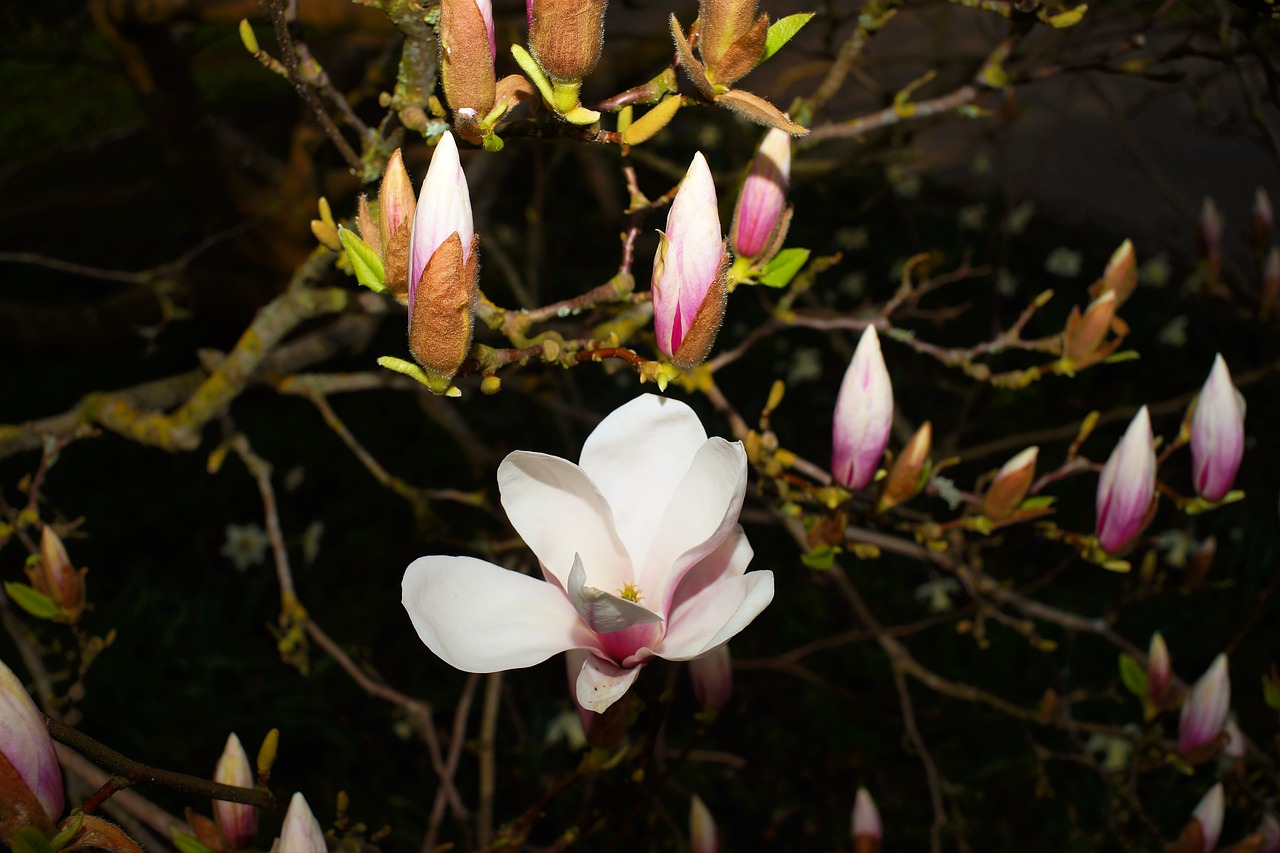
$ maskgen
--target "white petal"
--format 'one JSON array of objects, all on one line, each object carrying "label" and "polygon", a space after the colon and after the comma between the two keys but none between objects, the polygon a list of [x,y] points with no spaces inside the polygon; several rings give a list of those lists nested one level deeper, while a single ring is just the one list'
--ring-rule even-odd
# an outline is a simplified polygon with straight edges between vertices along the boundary
[{"label": "white petal", "polygon": [[713,552],[702,559],[685,574],[674,593],[667,611],[674,612],[685,601],[690,599],[707,587],[724,579],[739,577],[744,573],[754,554],[741,526],[736,524],[731,532]]},{"label": "white petal", "polygon": [[614,516],[603,496],[582,468],[561,458],[538,453],[518,451],[508,455],[498,469],[498,479],[503,505],[512,524],[541,562],[544,568],[565,590],[575,555],[580,554],[593,586],[610,591],[620,591],[624,585],[633,581],[632,561],[615,531]]},{"label": "white petal", "polygon": [[662,617],[631,601],[585,585],[586,573],[580,556],[575,555],[573,566],[569,576],[568,591],[569,597],[578,614],[590,629],[597,633],[613,633],[641,624],[661,623]]},{"label": "white petal", "polygon": [[628,669],[618,667],[595,656],[591,656],[587,659],[579,673],[576,684],[576,699],[582,707],[597,713],[602,713],[623,696],[637,677],[643,665],[638,665]]},{"label": "white petal", "polygon": [[403,603],[421,639],[430,650],[452,666],[468,672],[490,672],[531,666],[570,648],[595,648],[595,638],[583,625],[569,600],[555,585],[470,557],[429,556],[414,561],[406,572],[403,583]]},{"label": "white petal", "polygon": [[671,596],[686,571],[719,546],[736,524],[747,485],[747,459],[742,445],[716,437],[706,441],[698,451],[662,516],[636,578],[641,591],[641,602],[661,613],[668,614]]},{"label": "white petal", "polygon": [[774,592],[774,579],[771,571],[756,571],[712,585],[686,601],[670,616],[666,636],[653,651],[666,660],[689,660],[719,646],[741,631],[771,602]]},{"label": "white petal", "polygon": [[646,394],[620,407],[603,420],[588,438],[582,451],[580,465],[611,507],[618,534],[636,564],[643,559],[658,531],[661,517],[699,449],[707,440],[706,432],[694,411],[680,401]]}]

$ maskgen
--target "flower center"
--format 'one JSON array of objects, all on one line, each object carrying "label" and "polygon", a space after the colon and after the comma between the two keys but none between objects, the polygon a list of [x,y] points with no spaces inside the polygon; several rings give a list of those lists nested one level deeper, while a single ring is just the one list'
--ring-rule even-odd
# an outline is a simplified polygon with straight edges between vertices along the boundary
[{"label": "flower center", "polygon": [[634,583],[626,583],[618,595],[623,599],[632,602],[639,603],[641,599],[641,591]]}]

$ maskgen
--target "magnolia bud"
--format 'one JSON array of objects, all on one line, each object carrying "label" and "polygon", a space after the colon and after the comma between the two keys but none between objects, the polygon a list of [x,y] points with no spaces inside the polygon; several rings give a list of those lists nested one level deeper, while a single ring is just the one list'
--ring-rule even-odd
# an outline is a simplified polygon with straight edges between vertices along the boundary
[{"label": "magnolia bud", "polygon": [[597,64],[602,49],[606,0],[526,0],[530,52],[551,80],[560,83],[579,81],[590,73]]},{"label": "magnolia bud", "polygon": [[1264,262],[1260,302],[1260,313],[1265,317],[1275,311],[1280,302],[1280,247],[1273,247]]},{"label": "magnolia bud", "polygon": [[844,377],[837,399],[833,423],[833,450],[832,473],[836,483],[852,490],[864,488],[873,478],[888,442],[893,415],[893,391],[874,325],[867,325]]},{"label": "magnolia bud", "polygon": [[[215,800],[213,804],[214,819],[230,850],[239,850],[249,847],[256,833],[257,817],[257,807],[246,804]],[[227,739],[224,750],[215,767],[214,782],[244,788],[252,788],[255,780],[247,755],[236,734],[232,733]]]},{"label": "magnolia bud", "polygon": [[997,474],[984,496],[982,507],[983,514],[992,521],[998,522],[1006,520],[1017,510],[1034,480],[1038,447],[1032,446],[1022,451],[1006,462]]},{"label": "magnolia bud", "polygon": [[713,344],[724,314],[726,298],[725,283],[728,261],[721,234],[714,181],[700,151],[694,158],[669,210],[666,233],[660,232],[660,244],[654,259],[652,285],[655,331],[659,351],[679,367],[690,367],[703,362]]},{"label": "magnolia bud", "polygon": [[78,621],[83,612],[85,604],[85,594],[84,577],[88,570],[74,568],[62,542],[50,526],[45,525],[41,534],[40,557],[36,564],[25,569],[33,588],[51,599],[60,610],[56,620],[73,624]]},{"label": "magnolia bud", "polygon": [[1157,703],[1163,698],[1171,677],[1171,661],[1167,645],[1161,633],[1158,631],[1153,633],[1149,645],[1148,655],[1147,676],[1148,697],[1153,703]]},{"label": "magnolia bud", "polygon": [[738,198],[731,230],[731,244],[736,255],[760,264],[776,254],[784,239],[788,224],[785,208],[791,161],[790,133],[773,127],[764,136]]},{"label": "magnolia bud", "polygon": [[732,663],[728,645],[725,642],[703,656],[689,660],[689,673],[697,701],[704,706],[717,709],[726,705],[732,694]]},{"label": "magnolia bud", "polygon": [[280,837],[276,840],[272,848],[272,853],[324,853],[328,850],[323,831],[302,794],[296,792],[291,799],[285,815]]},{"label": "magnolia bud", "polygon": [[1211,501],[1221,500],[1231,488],[1240,465],[1244,450],[1244,420],[1245,408],[1243,399],[1232,383],[1229,371],[1223,357],[1218,353],[1209,375],[1201,390],[1192,419],[1190,439],[1195,487],[1200,495]]},{"label": "magnolia bud", "polygon": [[1154,441],[1147,409],[1144,405],[1135,416],[1103,468],[1098,485],[1096,501],[1097,535],[1101,548],[1108,552],[1116,552],[1138,534],[1145,525],[1151,508],[1155,490],[1156,457],[1154,450]]},{"label": "magnolia bud", "polygon": [[1203,201],[1200,221],[1197,233],[1197,246],[1200,256],[1205,263],[1206,278],[1211,284],[1219,279],[1221,263],[1221,244],[1224,227],[1224,220],[1211,197],[1206,197]]},{"label": "magnolia bud", "polygon": [[454,112],[454,123],[460,134],[473,141],[480,139],[476,124],[487,115],[494,105],[496,79],[494,69],[496,51],[491,0],[442,0],[440,4],[440,35],[441,73],[446,99]]},{"label": "magnolia bud", "polygon": [[0,660],[0,844],[7,844],[20,827],[33,826],[42,831],[48,830],[62,813],[64,800],[60,767],[42,716],[22,684],[10,669]]},{"label": "magnolia bud", "polygon": [[1127,300],[1138,284],[1138,272],[1136,255],[1131,241],[1127,239],[1112,254],[1102,276],[1091,288],[1090,295],[1096,299],[1108,290],[1115,293],[1117,309]]},{"label": "magnolia bud", "polygon": [[1082,316],[1078,308],[1074,308],[1068,319],[1063,340],[1063,353],[1065,358],[1077,365],[1090,364],[1090,359],[1103,343],[1110,328],[1118,306],[1117,296],[1115,290],[1107,289],[1089,305]]},{"label": "magnolia bud", "polygon": [[1254,245],[1259,252],[1265,251],[1270,242],[1271,231],[1274,224],[1274,214],[1270,196],[1263,187],[1257,187],[1254,203],[1251,213]]},{"label": "magnolia bud", "polygon": [[[408,283],[409,246],[417,203],[409,176],[403,162],[400,149],[396,149],[389,160],[380,185],[378,200],[379,218],[376,234],[377,244],[365,239],[383,258],[385,273],[384,285],[398,298],[407,299]],[[362,199],[362,207],[357,216],[357,223],[362,235],[367,234],[368,204]]]},{"label": "magnolia bud", "polygon": [[414,217],[409,247],[409,348],[414,357],[422,366],[445,376],[452,376],[466,357],[470,347],[478,276],[478,236],[474,232],[469,192],[452,135],[447,132],[441,136],[422,187]]},{"label": "magnolia bud", "polygon": [[926,420],[914,434],[894,461],[887,475],[877,509],[882,512],[913,497],[919,489],[931,447],[931,423]]},{"label": "magnolia bud", "polygon": [[768,16],[764,14],[756,15],[757,0],[700,0],[699,25],[699,51],[706,69],[707,80],[714,85],[729,86],[748,73],[758,64],[766,46],[768,33]]},{"label": "magnolia bud", "polygon": [[1185,756],[1213,744],[1223,729],[1230,706],[1230,684],[1227,655],[1219,653],[1209,668],[1193,686],[1182,707],[1179,723],[1178,752]]},{"label": "magnolia bud", "polygon": [[703,801],[695,794],[691,799],[690,814],[690,846],[693,853],[715,853],[718,849],[718,836],[716,824],[711,813]]},{"label": "magnolia bud", "polygon": [[855,853],[879,853],[883,835],[880,815],[873,799],[865,787],[859,787],[856,793],[855,804],[853,812],[851,834],[853,838]]},{"label": "magnolia bud", "polygon": [[1221,832],[1224,816],[1224,792],[1220,782],[1206,793],[1194,809],[1192,819],[1198,823],[1200,829],[1204,853],[1208,853],[1216,847]]}]

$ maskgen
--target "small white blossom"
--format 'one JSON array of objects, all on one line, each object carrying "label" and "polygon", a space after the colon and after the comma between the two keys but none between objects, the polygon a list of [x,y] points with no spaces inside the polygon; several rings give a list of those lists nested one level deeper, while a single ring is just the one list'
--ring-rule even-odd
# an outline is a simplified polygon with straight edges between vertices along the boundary
[{"label": "small white blossom", "polygon": [[1082,268],[1083,258],[1081,253],[1066,247],[1058,247],[1047,256],[1044,269],[1054,275],[1065,278],[1073,278],[1079,275]]},{"label": "small white blossom", "polygon": [[270,544],[266,532],[256,524],[237,525],[231,524],[226,527],[224,544],[220,550],[222,555],[232,561],[238,571],[246,571],[249,567],[264,563],[266,554]]}]

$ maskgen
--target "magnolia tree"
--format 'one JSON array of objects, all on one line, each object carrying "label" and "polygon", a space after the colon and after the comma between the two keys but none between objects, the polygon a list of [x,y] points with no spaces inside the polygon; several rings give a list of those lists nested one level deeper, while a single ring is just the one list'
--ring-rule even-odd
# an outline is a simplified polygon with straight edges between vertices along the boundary
[{"label": "magnolia tree", "polygon": [[[1280,850],[1275,491],[1260,474],[1275,458],[1244,397],[1265,401],[1262,332],[1280,300],[1280,263],[1268,190],[1258,189],[1250,212],[1252,257],[1236,252],[1214,201],[1204,201],[1182,295],[1139,242],[1108,234],[1089,287],[1075,286],[1084,253],[1040,232],[1022,204],[989,226],[987,209],[931,203],[904,168],[923,128],[1006,130],[1031,84],[1107,71],[1153,86],[1180,83],[1186,56],[1226,74],[1274,144],[1277,42],[1273,6],[1120,3],[1104,9],[1054,2],[862,3],[796,10],[737,0],[634,10],[602,0],[529,0],[524,11],[477,0],[364,0],[361,9],[270,0],[264,20],[241,20],[239,63],[290,82],[304,107],[276,201],[211,241],[270,231],[277,263],[251,321],[223,351],[201,350],[197,368],[83,394],[73,408],[0,427],[4,646],[0,675],[0,840],[14,850],[351,851],[382,849],[1135,849]],[[175,11],[95,3],[94,19],[144,100],[166,92],[151,38]],[[150,341],[184,340],[183,280],[204,246],[137,280],[166,310]],[[928,29],[956,38],[912,79],[876,58],[872,44]],[[1173,310],[1225,318],[1168,354],[1154,320]],[[289,188],[324,186],[306,239]],[[104,487],[92,470],[130,447],[132,472]],[[77,496],[103,492],[151,521],[120,520]],[[102,545],[119,524],[139,537],[136,560]],[[10,252],[4,259],[88,276],[104,271]],[[325,28],[362,32],[351,68]],[[1045,269],[1015,259],[1056,244]],[[210,32],[231,27],[197,2]],[[1063,286],[1019,291],[1018,278]],[[156,506],[135,505],[133,479]]]}]

